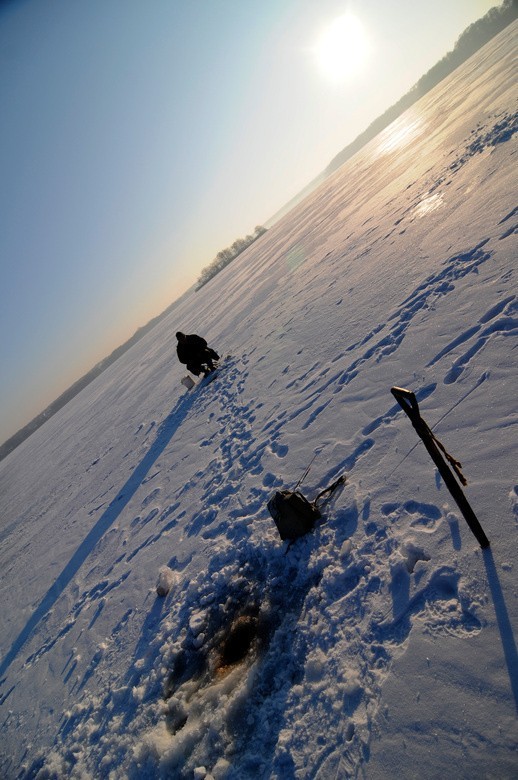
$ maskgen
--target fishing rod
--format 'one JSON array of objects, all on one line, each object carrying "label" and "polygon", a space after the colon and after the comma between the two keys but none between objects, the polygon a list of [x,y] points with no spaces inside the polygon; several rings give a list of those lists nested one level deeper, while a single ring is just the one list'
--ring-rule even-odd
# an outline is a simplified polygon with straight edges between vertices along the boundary
[{"label": "fishing rod", "polygon": [[307,476],[313,463],[322,450],[318,449],[311,460],[305,471],[295,486],[294,490],[298,490],[296,489],[303,483]]}]

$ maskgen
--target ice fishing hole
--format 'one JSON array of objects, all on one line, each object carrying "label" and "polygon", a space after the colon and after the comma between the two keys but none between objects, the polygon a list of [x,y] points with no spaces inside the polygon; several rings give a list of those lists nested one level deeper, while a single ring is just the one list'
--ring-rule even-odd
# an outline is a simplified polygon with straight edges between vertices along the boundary
[{"label": "ice fishing hole", "polygon": [[218,661],[216,665],[216,672],[220,674],[224,673],[231,667],[243,661],[253,651],[258,639],[258,630],[259,622],[257,617],[253,615],[241,615],[236,618],[231,625],[227,633],[223,638]]}]

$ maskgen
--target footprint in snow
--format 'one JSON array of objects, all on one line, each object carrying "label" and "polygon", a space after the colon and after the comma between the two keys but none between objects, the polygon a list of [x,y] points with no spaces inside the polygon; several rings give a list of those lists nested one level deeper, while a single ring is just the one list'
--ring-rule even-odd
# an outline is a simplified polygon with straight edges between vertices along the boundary
[{"label": "footprint in snow", "polygon": [[144,507],[148,506],[148,505],[156,500],[160,494],[161,490],[161,488],[157,487],[149,494],[143,499],[141,506]]},{"label": "footprint in snow", "polygon": [[407,523],[414,529],[429,533],[434,532],[441,521],[443,517],[442,512],[436,505],[410,500],[403,504],[393,503],[387,503],[381,506],[381,510],[382,514],[389,518],[392,524],[400,520]]},{"label": "footprint in snow", "polygon": [[471,601],[459,591],[460,575],[449,567],[443,566],[434,571],[427,583],[409,598],[410,576],[401,565],[394,568],[391,589],[393,600],[393,618],[388,622],[378,624],[373,630],[378,641],[402,644],[407,640],[413,628],[415,618],[419,617],[420,630],[424,633],[433,635],[440,634],[461,637],[478,633],[483,626],[475,615]]},{"label": "footprint in snow", "polygon": [[285,458],[288,453],[289,449],[287,445],[277,443],[276,441],[273,441],[270,446],[272,452],[280,458]]},{"label": "footprint in snow", "polygon": [[279,487],[282,485],[282,480],[277,477],[271,472],[267,472],[264,476],[262,482],[263,486],[268,488]]}]

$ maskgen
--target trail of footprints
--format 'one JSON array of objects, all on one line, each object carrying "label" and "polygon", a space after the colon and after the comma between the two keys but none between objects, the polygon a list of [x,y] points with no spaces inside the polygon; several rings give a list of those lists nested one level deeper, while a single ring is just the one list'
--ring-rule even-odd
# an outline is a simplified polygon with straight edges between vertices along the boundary
[{"label": "trail of footprints", "polygon": [[[443,262],[441,270],[427,277],[396,309],[385,323],[381,323],[359,342],[349,345],[333,362],[338,363],[351,351],[360,347],[367,347],[358,357],[345,368],[333,371],[327,366],[320,370],[317,363],[309,380],[299,392],[304,399],[297,410],[293,413],[292,419],[308,412],[305,422],[301,425],[304,430],[311,426],[333,401],[333,395],[339,393],[352,382],[367,362],[372,361],[378,363],[395,352],[401,345],[414,319],[424,311],[434,306],[439,299],[453,290],[457,281],[471,273],[477,273],[480,266],[490,259],[492,253],[484,248],[490,239],[486,239],[466,252],[454,255]],[[480,319],[477,327],[468,330],[429,361],[428,367],[433,365],[459,345],[477,335],[477,343],[458,359],[445,378],[445,384],[457,381],[474,355],[483,348],[489,339],[495,335],[506,334],[516,329],[516,322],[512,317],[516,309],[515,296],[510,296]],[[323,402],[327,390],[332,392]]]},{"label": "trail of footprints", "polygon": [[428,363],[427,367],[432,366],[440,360],[464,345],[470,344],[461,355],[456,358],[444,379],[445,384],[450,384],[456,382],[474,357],[487,343],[492,337],[515,335],[518,331],[518,317],[514,316],[518,313],[518,303],[514,294],[505,298],[485,313],[476,324],[463,332],[447,345]]}]

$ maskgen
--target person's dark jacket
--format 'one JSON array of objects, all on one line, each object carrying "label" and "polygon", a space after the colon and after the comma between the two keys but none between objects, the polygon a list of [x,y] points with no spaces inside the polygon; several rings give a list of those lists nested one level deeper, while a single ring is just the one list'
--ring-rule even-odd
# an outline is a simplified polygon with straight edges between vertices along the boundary
[{"label": "person's dark jacket", "polygon": [[178,342],[177,347],[177,354],[180,362],[186,365],[189,371],[197,375],[206,368],[207,370],[212,371],[214,367],[213,362],[219,360],[219,356],[213,349],[209,348],[205,339],[195,334],[184,334],[179,332],[177,335]]},{"label": "person's dark jacket", "polygon": [[205,339],[195,334],[184,335],[182,340],[177,343],[177,354],[180,362],[184,364],[193,363],[202,363],[207,349],[207,343]]}]

